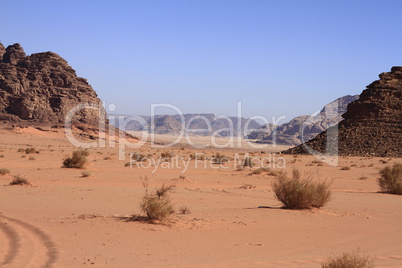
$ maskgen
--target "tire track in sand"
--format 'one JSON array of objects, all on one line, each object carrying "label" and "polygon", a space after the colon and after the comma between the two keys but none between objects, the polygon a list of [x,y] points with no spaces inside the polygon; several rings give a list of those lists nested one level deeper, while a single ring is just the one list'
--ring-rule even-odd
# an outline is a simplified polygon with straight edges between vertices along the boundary
[{"label": "tire track in sand", "polygon": [[54,243],[49,236],[39,228],[31,224],[18,219],[12,218],[4,215],[0,213],[0,232],[4,233],[4,236],[8,242],[0,242],[0,247],[3,243],[0,253],[0,267],[51,267],[56,261],[58,256],[58,252]]}]

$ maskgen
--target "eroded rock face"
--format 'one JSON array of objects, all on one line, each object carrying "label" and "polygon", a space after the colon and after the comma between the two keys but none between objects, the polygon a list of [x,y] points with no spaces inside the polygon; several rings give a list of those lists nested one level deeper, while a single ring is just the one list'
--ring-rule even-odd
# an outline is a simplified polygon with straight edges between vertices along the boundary
[{"label": "eroded rock face", "polygon": [[0,43],[0,63],[2,60],[3,56],[6,52],[6,50],[4,46],[2,46],[4,45]]},{"label": "eroded rock face", "polygon": [[[390,72],[379,74],[380,79],[373,82],[360,94],[360,98],[356,101],[349,104],[346,112],[343,116],[345,119],[338,124],[338,151],[339,155],[361,156],[402,157],[402,67],[393,67]],[[336,152],[335,148],[327,142],[327,136],[330,137],[325,130],[315,138],[305,143],[305,145],[321,153],[328,152]],[[302,145],[283,152],[291,154],[307,154],[306,148]]]},{"label": "eroded rock face", "polygon": [[[77,76],[75,72],[68,64],[65,60],[55,53],[51,52],[38,53],[27,56],[22,47],[18,44],[11,45],[4,49],[4,45],[0,44],[0,120],[17,122],[23,120],[42,123],[57,124],[64,123],[66,116],[71,109],[77,105],[83,103],[90,103],[102,108],[101,102],[96,93],[88,83],[86,79]],[[93,125],[97,125],[99,120],[100,109],[82,109],[77,112],[73,118],[73,123],[81,123]]]}]

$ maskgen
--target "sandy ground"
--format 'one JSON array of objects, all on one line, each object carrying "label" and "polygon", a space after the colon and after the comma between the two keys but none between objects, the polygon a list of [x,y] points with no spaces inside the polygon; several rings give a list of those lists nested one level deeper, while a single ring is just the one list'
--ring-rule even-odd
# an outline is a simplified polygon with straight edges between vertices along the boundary
[{"label": "sandy ground", "polygon": [[264,150],[268,152],[279,152],[290,148],[289,146],[283,145],[261,144],[255,143],[251,140],[246,140],[240,137],[226,137],[196,136],[184,136],[186,135],[179,136],[159,134],[153,134],[153,137],[150,133],[141,131],[129,131],[127,132],[140,139],[143,139],[150,142],[154,139],[156,143],[169,146],[171,145],[180,146],[186,148],[188,147],[193,148],[230,148],[232,149],[254,151]]},{"label": "sandy ground", "polygon": [[[93,174],[89,177],[81,177],[82,170],[61,168],[63,159],[77,149],[67,141],[62,130],[43,131],[31,128],[15,129],[0,128],[0,168],[8,168],[12,173],[0,176],[0,267],[249,267],[320,267],[320,263],[330,255],[358,249],[375,259],[377,267],[402,267],[402,197],[380,193],[376,181],[380,168],[402,161],[402,159],[350,157],[341,157],[339,166],[319,165],[313,156],[270,155],[270,150],[251,150],[249,156],[269,160],[273,169],[284,167],[289,172],[296,167],[303,171],[315,172],[319,176],[333,181],[331,187],[334,198],[322,209],[296,211],[281,209],[281,205],[274,197],[271,187],[273,176],[267,174],[249,175],[252,170],[248,169],[239,170],[235,164],[236,154],[243,158],[248,153],[245,148],[217,149],[212,148],[194,149],[180,145],[174,148],[158,149],[146,145],[138,149],[130,149],[125,153],[136,152],[156,158],[163,152],[169,152],[179,159],[189,159],[191,154],[204,154],[207,159],[218,152],[231,158],[230,164],[203,166],[204,161],[192,159],[187,169],[182,165],[165,162],[156,169],[153,163],[124,167],[129,160],[118,160],[118,148],[91,148],[87,170]],[[147,177],[152,189],[166,183],[176,183],[176,189],[171,196],[176,209],[186,205],[192,213],[183,215],[176,212],[165,224],[152,224],[130,220],[131,215],[141,213],[139,206],[144,190],[141,179]],[[31,181],[32,186],[9,186],[12,176],[18,174]],[[40,154],[26,154],[17,150],[34,147]],[[344,166],[349,166],[351,170],[340,170]],[[251,189],[241,188],[248,183]]]}]

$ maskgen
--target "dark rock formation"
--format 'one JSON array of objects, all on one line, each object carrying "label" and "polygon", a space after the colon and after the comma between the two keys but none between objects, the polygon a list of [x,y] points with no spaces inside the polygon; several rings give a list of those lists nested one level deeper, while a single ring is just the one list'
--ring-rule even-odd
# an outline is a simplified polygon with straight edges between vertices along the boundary
[{"label": "dark rock formation", "polygon": [[[85,103],[90,103],[102,108],[101,102],[96,93],[88,83],[86,79],[77,76],[75,72],[62,57],[56,54],[51,52],[38,53],[27,56],[22,48],[19,44],[9,45],[6,50],[0,43],[0,120],[6,121],[17,122],[25,121],[50,124],[64,123],[66,116],[70,110],[78,104]],[[73,123],[81,123],[93,125],[97,125],[99,120],[100,109],[82,109],[77,112],[73,118]]]},{"label": "dark rock formation", "polygon": [[259,143],[266,143],[271,144],[273,143],[287,145],[292,145],[294,146],[299,145],[304,141],[310,140],[329,127],[337,124],[343,119],[342,114],[346,112],[347,106],[349,103],[358,99],[358,95],[353,96],[347,95],[336,100],[324,106],[320,112],[320,113],[315,116],[309,116],[305,115],[293,118],[291,121],[278,126],[271,124],[266,125],[252,132],[248,136],[248,138],[254,140]]},{"label": "dark rock formation", "polygon": [[[323,132],[313,139],[304,144],[310,148],[321,153],[334,153],[338,152],[339,155],[361,156],[402,157],[402,67],[393,67],[390,72],[379,74],[380,79],[373,82],[360,94],[360,98],[356,101],[349,104],[346,112],[343,116],[344,120],[338,124],[338,142],[332,140],[335,136],[327,134],[334,129],[331,129]],[[290,154],[306,154],[308,153],[304,145],[301,145],[283,152]]]}]

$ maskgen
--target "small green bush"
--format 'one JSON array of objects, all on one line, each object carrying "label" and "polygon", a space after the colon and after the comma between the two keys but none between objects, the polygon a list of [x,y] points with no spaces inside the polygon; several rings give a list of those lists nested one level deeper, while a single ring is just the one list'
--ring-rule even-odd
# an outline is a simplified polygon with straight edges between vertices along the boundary
[{"label": "small green bush", "polygon": [[5,168],[1,168],[0,171],[0,175],[3,175],[11,173],[10,172],[10,170]]},{"label": "small green bush", "polygon": [[402,164],[398,163],[399,164],[394,164],[392,167],[388,166],[380,170],[380,175],[381,177],[377,180],[380,187],[382,191],[388,193],[393,194],[402,195]]},{"label": "small green bush", "polygon": [[71,158],[68,158],[63,161],[63,167],[68,168],[76,168],[80,169],[84,168],[84,167],[87,162],[87,158],[86,158],[89,154],[89,152],[85,150],[80,150],[78,151],[74,151]]},{"label": "small green bush", "polygon": [[273,190],[277,199],[284,204],[284,207],[290,209],[304,209],[319,208],[325,205],[331,199],[331,193],[329,189],[330,184],[325,182],[316,181],[312,175],[305,174],[303,179],[299,170],[295,169],[294,168],[291,179],[284,173],[280,173],[272,184]]},{"label": "small green bush", "polygon": [[321,264],[321,268],[371,268],[375,267],[374,262],[375,261],[371,260],[368,256],[360,256],[358,251],[349,253],[344,253],[340,256],[336,257],[331,257],[325,262]]}]

